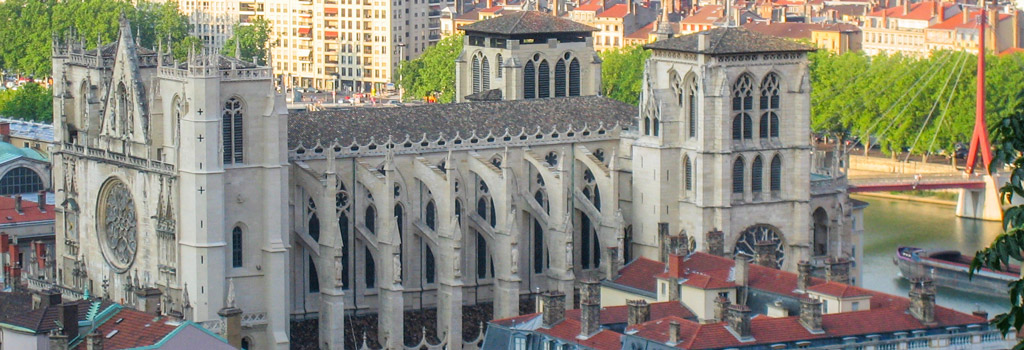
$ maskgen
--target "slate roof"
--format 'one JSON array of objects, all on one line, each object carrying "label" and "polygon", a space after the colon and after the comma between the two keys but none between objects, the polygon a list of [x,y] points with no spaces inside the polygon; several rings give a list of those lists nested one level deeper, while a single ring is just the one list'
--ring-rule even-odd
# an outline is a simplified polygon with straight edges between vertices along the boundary
[{"label": "slate roof", "polygon": [[544,12],[532,11],[506,11],[503,15],[463,26],[461,29],[468,32],[475,32],[510,35],[550,33],[580,33],[597,31],[598,29],[570,20],[553,16]]},{"label": "slate roof", "polygon": [[637,107],[603,97],[592,96],[524,100],[443,104],[432,104],[391,108],[360,108],[343,110],[300,112],[291,114],[288,121],[288,148],[293,149],[300,145],[310,148],[317,144],[330,145],[336,140],[344,147],[354,142],[364,145],[372,139],[378,143],[386,142],[390,137],[394,143],[403,142],[407,135],[417,143],[425,134],[429,142],[441,137],[450,138],[457,134],[464,138],[468,138],[475,133],[479,137],[486,137],[489,132],[500,138],[507,130],[511,135],[518,135],[524,128],[529,134],[539,130],[550,132],[556,128],[562,132],[571,126],[578,131],[585,126],[596,128],[600,123],[610,128],[614,125],[631,125],[637,112]]},{"label": "slate roof", "polygon": [[[44,309],[38,309],[26,313],[22,313],[0,321],[0,327],[7,326],[14,326],[30,330],[36,334],[45,333],[56,328],[54,321],[58,319],[59,306],[52,306]],[[114,305],[108,301],[89,301],[81,300],[79,301],[67,302],[76,305],[78,320],[83,321],[87,320],[89,316],[89,310],[92,303],[100,303],[98,310],[105,310]]]},{"label": "slate roof", "polygon": [[53,124],[40,123],[11,118],[0,117],[0,123],[4,122],[9,123],[11,134],[12,137],[36,140],[44,142],[54,142]]},{"label": "slate roof", "polygon": [[763,23],[752,22],[744,24],[743,28],[764,34],[793,39],[811,39],[813,31],[852,32],[860,31],[859,28],[851,24],[838,24],[809,23],[789,22]]},{"label": "slate roof", "polygon": [[[643,46],[648,49],[687,52],[716,55],[723,54],[731,54],[777,52],[805,52],[814,51],[814,48],[794,41],[751,31],[741,27],[719,27],[705,31],[659,41]],[[707,50],[701,50],[698,45],[700,35],[707,35]]]},{"label": "slate roof", "polygon": [[502,91],[499,89],[491,89],[489,90],[483,91],[468,95],[465,98],[470,101],[502,101]]}]

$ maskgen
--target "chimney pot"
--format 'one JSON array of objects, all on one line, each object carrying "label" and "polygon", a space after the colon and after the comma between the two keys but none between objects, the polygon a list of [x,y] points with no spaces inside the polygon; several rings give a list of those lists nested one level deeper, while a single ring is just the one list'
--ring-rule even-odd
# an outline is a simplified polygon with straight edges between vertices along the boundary
[{"label": "chimney pot", "polygon": [[650,306],[644,299],[639,299],[635,300],[627,300],[627,318],[628,326],[632,326],[650,321]]},{"label": "chimney pot", "polygon": [[774,242],[769,240],[763,240],[755,242],[755,263],[759,265],[775,269],[778,269],[776,254],[776,247]]},{"label": "chimney pot", "polygon": [[850,260],[842,257],[830,257],[825,260],[826,268],[826,276],[828,281],[846,284],[849,284],[850,280],[849,276]]},{"label": "chimney pot", "polygon": [[921,278],[911,280],[912,286],[909,294],[911,301],[909,312],[922,323],[928,325],[936,324],[934,316],[935,310],[935,290],[933,282],[930,278]]},{"label": "chimney pot", "polygon": [[739,285],[744,286],[748,285],[749,266],[749,262],[746,257],[741,255],[735,257],[734,276],[734,282]]},{"label": "chimney pot", "polygon": [[680,339],[681,327],[679,322],[674,320],[669,322],[669,339],[668,344],[673,346],[679,343]]},{"label": "chimney pot", "polygon": [[58,318],[61,322],[63,327],[63,334],[69,338],[67,339],[74,339],[79,335],[78,322],[78,308],[76,304],[67,303],[65,304],[60,304],[58,311]]},{"label": "chimney pot", "polygon": [[608,251],[609,261],[607,265],[607,270],[605,274],[609,280],[613,279],[617,277],[621,268],[621,260],[619,254],[619,247],[608,247],[607,249]]},{"label": "chimney pot", "polygon": [[581,281],[581,317],[580,337],[587,338],[598,332],[600,326],[600,308],[601,296],[599,282],[593,278],[588,278]]},{"label": "chimney pot", "polygon": [[988,320],[988,314],[986,311],[982,310],[979,309],[972,312],[972,315]]},{"label": "chimney pot", "polygon": [[38,197],[37,202],[38,207],[41,212],[45,212],[46,210],[46,196],[47,192],[44,190],[40,190],[37,194]]},{"label": "chimney pot", "polygon": [[1,137],[3,142],[10,142],[10,134],[11,136],[10,127],[10,122],[0,122],[0,139]]},{"label": "chimney pot", "polygon": [[750,322],[750,315],[751,311],[748,306],[735,304],[728,307],[728,318],[727,322],[732,331],[741,339],[747,338],[751,337]]},{"label": "chimney pot", "polygon": [[102,350],[103,348],[102,342],[104,337],[98,333],[94,332],[87,335],[86,340],[86,350]]},{"label": "chimney pot", "polygon": [[801,324],[811,332],[814,333],[822,332],[822,310],[821,306],[822,302],[820,300],[808,298],[801,298],[800,318],[799,320]]},{"label": "chimney pot", "polygon": [[22,196],[19,194],[14,196],[15,204],[15,208],[18,213],[19,214],[23,214]]},{"label": "chimney pot", "polygon": [[728,309],[731,304],[730,300],[724,297],[720,297],[715,299],[715,316],[714,322],[726,321],[728,313]]},{"label": "chimney pot", "polygon": [[564,320],[565,304],[565,294],[559,291],[551,291],[542,295],[543,309],[543,314],[542,325],[546,328],[550,328]]},{"label": "chimney pot", "polygon": [[811,275],[813,270],[813,265],[808,261],[802,261],[798,263],[798,269],[797,290],[806,291],[808,287],[812,286],[812,279]]}]

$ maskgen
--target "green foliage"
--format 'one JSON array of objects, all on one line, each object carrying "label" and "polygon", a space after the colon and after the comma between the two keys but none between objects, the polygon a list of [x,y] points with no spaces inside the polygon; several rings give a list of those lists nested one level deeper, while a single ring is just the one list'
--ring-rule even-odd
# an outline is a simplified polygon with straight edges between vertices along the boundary
[{"label": "green foliage", "polygon": [[8,0],[0,3],[0,43],[0,69],[19,73],[40,76],[50,75],[51,63],[52,39],[73,33],[86,43],[86,49],[95,48],[97,39],[104,43],[114,42],[118,33],[119,19],[122,13],[131,23],[140,44],[145,47],[156,48],[159,39],[165,43],[177,44],[188,39],[188,19],[177,11],[177,3],[173,1],[158,3],[141,0],[133,7],[132,2],[124,0]]},{"label": "green foliage", "polygon": [[400,86],[405,90],[404,98],[408,100],[420,99],[437,94],[437,102],[448,103],[454,101],[455,85],[455,60],[463,49],[463,34],[444,37],[436,45],[425,50],[419,58],[408,61],[403,61],[398,71]]},{"label": "green foliage", "polygon": [[646,65],[645,63],[650,56],[650,52],[639,45],[613,49],[599,53],[602,60],[602,95],[632,105],[637,105],[643,82],[643,72]]},{"label": "green foliage", "polygon": [[[1016,93],[1015,103],[1004,111],[1007,115],[992,127],[992,137],[995,150],[993,162],[989,170],[993,172],[1008,164],[1011,170],[1010,179],[1000,190],[1000,199],[1002,204],[1011,203],[1014,199],[1019,200],[1024,198],[1024,154],[1020,153],[1024,150],[1024,103],[1020,103],[1024,90]],[[972,277],[975,272],[984,267],[999,271],[1007,270],[1011,260],[1023,261],[1021,251],[1024,246],[1024,205],[1016,205],[1005,210],[1003,216],[1003,226],[1005,233],[1001,234],[986,248],[976,253],[969,272]],[[1008,293],[1010,297],[1010,308],[1008,312],[994,317],[992,323],[1005,335],[1013,328],[1020,329],[1024,324],[1024,308],[1021,303],[1024,299],[1024,277],[1022,279],[1008,283]],[[1015,346],[1014,350],[1024,349],[1024,340]]]},{"label": "green foliage", "polygon": [[52,120],[52,94],[51,90],[34,83],[29,83],[22,86],[16,90],[6,90],[0,91],[0,116],[10,117],[18,119],[50,123]]},{"label": "green foliage", "polygon": [[198,52],[203,48],[203,43],[201,39],[195,36],[189,36],[186,37],[172,47],[172,53],[175,59],[179,61],[184,61],[188,56],[190,49],[194,52]]},{"label": "green foliage", "polygon": [[[941,151],[952,152],[956,144],[969,141],[974,123],[976,56],[959,52],[937,51],[927,58],[881,55],[869,57],[859,53],[834,54],[826,51],[810,53],[812,127],[816,132],[831,134],[840,138],[853,137],[879,143],[884,150],[891,152],[909,148],[913,154],[937,153]],[[1012,109],[1022,99],[1017,93],[1020,81],[1024,80],[1024,59],[1021,55],[987,56],[987,122],[992,125],[1011,115]]]},{"label": "green foliage", "polygon": [[[222,55],[235,57],[245,61],[251,61],[253,57],[256,57],[259,64],[266,64],[267,50],[267,44],[270,34],[270,22],[264,19],[258,19],[247,25],[238,24],[234,27],[232,37],[227,40],[224,46],[221,50]],[[236,47],[241,55],[236,57]]]}]

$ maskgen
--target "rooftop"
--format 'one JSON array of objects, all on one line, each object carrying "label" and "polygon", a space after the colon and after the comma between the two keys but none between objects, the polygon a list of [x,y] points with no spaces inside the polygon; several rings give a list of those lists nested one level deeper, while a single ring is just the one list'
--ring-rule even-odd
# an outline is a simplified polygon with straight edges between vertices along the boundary
[{"label": "rooftop", "polygon": [[40,123],[11,118],[0,117],[0,123],[9,123],[10,127],[11,136],[17,138],[21,138],[41,141],[42,142],[53,142],[54,138],[53,125],[48,123]]},{"label": "rooftop", "polygon": [[605,10],[597,15],[597,17],[610,18],[624,18],[629,13],[629,9],[627,4],[616,4]]},{"label": "rooftop", "polygon": [[597,31],[597,29],[586,25],[538,11],[505,11],[503,15],[463,26],[463,31],[507,35],[569,33],[586,33]]},{"label": "rooftop", "polygon": [[20,213],[16,209],[16,199],[4,196],[0,196],[0,225],[6,224],[45,221],[51,221],[55,219],[55,207],[51,204],[43,204],[43,210],[40,210],[40,204],[26,199],[22,199],[22,209]]},{"label": "rooftop", "polygon": [[856,32],[861,30],[857,26],[850,24],[841,24],[837,23],[833,24],[817,23],[784,22],[768,23],[763,23],[753,22],[742,25],[745,29],[764,34],[793,39],[810,39],[814,31],[843,32]]},{"label": "rooftop", "polygon": [[[815,51],[812,47],[791,40],[756,32],[740,27],[719,27],[701,32],[667,39],[644,45],[649,49],[685,52],[716,55],[727,54],[738,54],[780,52],[804,52]],[[700,47],[700,36],[705,36],[706,47]]]},{"label": "rooftop", "polygon": [[355,143],[364,145],[370,142],[383,143],[391,140],[396,143],[404,142],[407,136],[415,143],[424,138],[429,141],[458,136],[468,139],[474,135],[481,138],[491,134],[496,137],[501,137],[507,132],[511,135],[518,135],[522,131],[530,133],[575,130],[580,130],[585,127],[593,128],[631,125],[636,114],[636,107],[603,97],[592,96],[523,100],[436,104],[390,108],[363,108],[343,110],[292,113],[288,120],[288,148],[312,147],[318,144],[329,145],[335,142],[345,146]]}]

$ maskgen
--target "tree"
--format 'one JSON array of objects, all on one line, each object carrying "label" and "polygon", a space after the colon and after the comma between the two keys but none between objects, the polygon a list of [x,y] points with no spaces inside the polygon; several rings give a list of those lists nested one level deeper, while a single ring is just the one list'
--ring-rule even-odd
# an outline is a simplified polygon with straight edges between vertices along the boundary
[{"label": "tree", "polygon": [[459,34],[443,38],[435,45],[425,50],[419,58],[402,62],[398,71],[400,85],[405,91],[404,99],[408,100],[419,99],[436,95],[440,103],[449,103],[453,101],[455,96],[455,60],[463,49],[463,35]]},{"label": "tree", "polygon": [[643,82],[643,73],[647,60],[650,56],[650,52],[639,45],[613,49],[599,53],[602,60],[602,95],[632,105],[637,105]]},{"label": "tree", "polygon": [[71,34],[85,43],[86,49],[94,49],[98,42],[109,43],[117,38],[119,27],[119,19],[122,14],[130,21],[140,44],[145,47],[156,48],[158,41],[174,45],[188,39],[189,20],[178,11],[176,2],[157,3],[144,0],[138,1],[136,5],[126,0],[9,0],[0,3],[0,59],[0,69],[42,77],[50,74],[51,64],[52,41],[54,37],[63,38]]},{"label": "tree", "polygon": [[45,88],[39,84],[29,83],[22,86],[16,90],[6,90],[0,91],[0,116],[10,117],[20,119],[47,123],[52,122],[52,93],[50,89]]},{"label": "tree", "polygon": [[[1011,203],[1014,199],[1024,198],[1024,138],[1024,104],[1018,102],[1012,112],[1013,117],[1004,118],[994,126],[992,134],[995,146],[994,159],[990,167],[992,173],[1006,165],[1010,167],[1010,181],[1000,188],[1000,198],[1001,204]],[[1010,259],[1021,261],[1024,247],[1024,205],[1016,205],[1005,210],[1003,216],[1004,233],[999,235],[987,248],[977,252],[971,264],[969,272],[971,277],[983,267],[999,271],[1008,270]],[[1010,308],[1008,312],[994,317],[991,322],[1001,331],[1004,336],[1014,328],[1020,330],[1024,324],[1024,278],[1008,283],[1008,292],[1010,299]],[[1015,345],[1014,350],[1024,349],[1024,340]],[[1021,93],[1017,93],[1019,102]]]},{"label": "tree", "polygon": [[[257,19],[250,24],[246,25],[239,24],[234,27],[232,37],[227,40],[224,46],[221,50],[222,55],[235,57],[245,61],[250,61],[255,57],[260,65],[266,64],[267,52],[267,44],[270,34],[270,22],[264,19]],[[235,55],[240,54],[240,57]],[[236,54],[236,47],[238,51]]]}]

